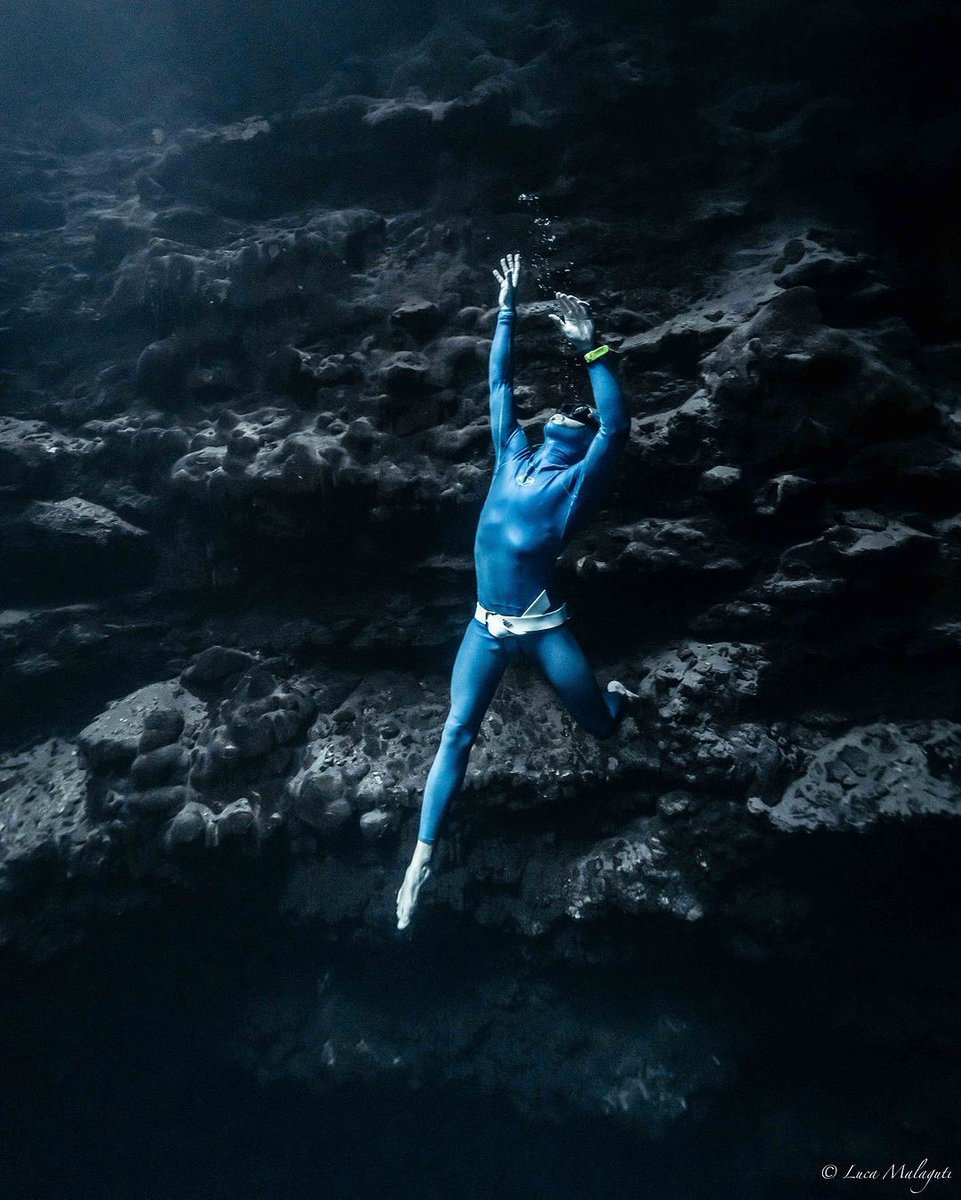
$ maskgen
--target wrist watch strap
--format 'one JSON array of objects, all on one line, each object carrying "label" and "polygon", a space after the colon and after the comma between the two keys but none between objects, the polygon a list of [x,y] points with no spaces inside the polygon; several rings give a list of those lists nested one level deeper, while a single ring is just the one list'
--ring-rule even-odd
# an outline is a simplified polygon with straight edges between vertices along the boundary
[{"label": "wrist watch strap", "polygon": [[610,351],[611,347],[607,344],[603,344],[584,353],[583,357],[588,364],[592,363],[599,358]]}]

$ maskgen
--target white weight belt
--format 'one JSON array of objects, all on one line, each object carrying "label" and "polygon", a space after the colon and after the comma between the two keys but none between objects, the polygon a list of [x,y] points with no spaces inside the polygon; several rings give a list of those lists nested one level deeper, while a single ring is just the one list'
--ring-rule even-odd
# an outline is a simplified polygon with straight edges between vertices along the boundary
[{"label": "white weight belt", "polygon": [[489,611],[478,602],[475,609],[475,618],[484,624],[492,635],[498,638],[554,628],[564,623],[568,618],[565,604],[550,612],[528,615],[506,616]]}]

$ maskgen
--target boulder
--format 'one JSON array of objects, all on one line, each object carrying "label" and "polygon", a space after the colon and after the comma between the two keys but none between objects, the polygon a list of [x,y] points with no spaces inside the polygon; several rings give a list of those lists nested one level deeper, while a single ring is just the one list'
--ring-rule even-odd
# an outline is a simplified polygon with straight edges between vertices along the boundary
[{"label": "boulder", "polygon": [[174,710],[181,714],[185,729],[189,732],[197,727],[206,714],[206,707],[174,679],[148,685],[111,704],[107,710],[78,733],[77,743],[86,761],[93,769],[129,763],[137,756],[143,734],[147,728],[147,718],[157,713],[165,713],[165,720],[170,720],[169,713]]}]

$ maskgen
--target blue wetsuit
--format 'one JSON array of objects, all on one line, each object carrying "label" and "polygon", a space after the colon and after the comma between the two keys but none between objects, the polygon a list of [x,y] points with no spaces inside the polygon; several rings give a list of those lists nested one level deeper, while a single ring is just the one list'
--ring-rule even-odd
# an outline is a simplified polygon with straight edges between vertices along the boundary
[{"label": "blue wetsuit", "polygon": [[[606,490],[629,436],[630,422],[619,384],[605,354],[588,367],[600,428],[596,432],[589,425],[568,426],[547,422],[542,446],[532,447],[516,418],[513,388],[513,307],[500,310],[491,349],[489,372],[491,420],[496,465],[474,542],[479,604],[502,615],[521,615],[545,591],[552,609],[557,607],[556,561],[575,528]],[[580,725],[602,739],[614,731],[626,700],[619,694],[602,692],[577,641],[566,626],[496,638],[474,617],[467,627],[454,664],[451,685],[451,704],[438,751],[427,778],[418,839],[433,844],[450,802],[462,784],[470,752],[484,716],[509,661],[521,653],[534,661]]]}]

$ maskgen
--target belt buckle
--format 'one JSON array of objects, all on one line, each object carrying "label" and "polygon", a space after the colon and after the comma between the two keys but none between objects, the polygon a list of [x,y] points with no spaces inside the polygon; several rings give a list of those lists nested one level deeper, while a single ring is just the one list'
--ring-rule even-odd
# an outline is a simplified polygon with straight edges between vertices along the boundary
[{"label": "belt buckle", "polygon": [[[515,623],[510,619],[479,605],[484,614],[483,622],[488,632],[495,638],[500,638],[511,635],[515,635]],[[496,618],[496,623],[492,629],[491,618]]]},{"label": "belt buckle", "polygon": [[490,621],[486,621],[488,632],[495,638],[500,639],[510,635],[513,628],[512,623],[499,614],[495,613],[489,613],[489,617],[493,617],[497,620],[495,624],[492,628]]}]

